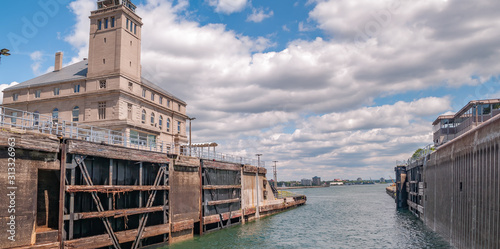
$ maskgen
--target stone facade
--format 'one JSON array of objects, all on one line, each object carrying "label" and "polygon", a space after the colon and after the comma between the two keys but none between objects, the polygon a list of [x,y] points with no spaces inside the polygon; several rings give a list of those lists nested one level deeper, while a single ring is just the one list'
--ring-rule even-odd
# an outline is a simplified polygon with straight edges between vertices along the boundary
[{"label": "stone facade", "polygon": [[135,9],[124,5],[99,6],[98,10],[92,12],[90,18],[90,29],[89,58],[63,68],[57,66],[63,58],[59,52],[56,56],[56,71],[40,76],[4,90],[3,106],[53,117],[56,122],[71,121],[87,124],[124,132],[131,138],[150,141],[161,141],[165,143],[178,145],[187,143],[186,126],[186,103],[158,86],[141,77],[140,55],[142,22],[140,17],[135,14]]}]

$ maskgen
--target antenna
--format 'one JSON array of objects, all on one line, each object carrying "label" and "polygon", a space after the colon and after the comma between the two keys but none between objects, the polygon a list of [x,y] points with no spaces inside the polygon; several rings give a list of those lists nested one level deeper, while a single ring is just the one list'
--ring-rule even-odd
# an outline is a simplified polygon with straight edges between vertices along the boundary
[{"label": "antenna", "polygon": [[273,169],[274,181],[274,185],[277,190],[277,172],[276,163],[279,161],[273,161],[274,163]]}]

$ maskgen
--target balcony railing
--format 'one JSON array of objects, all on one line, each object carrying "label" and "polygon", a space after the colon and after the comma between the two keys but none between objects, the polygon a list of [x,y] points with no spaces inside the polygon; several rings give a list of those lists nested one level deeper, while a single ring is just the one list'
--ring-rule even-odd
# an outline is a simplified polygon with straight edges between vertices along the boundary
[{"label": "balcony railing", "polygon": [[[189,147],[182,145],[177,145],[139,135],[135,136],[129,136],[123,132],[80,123],[76,122],[55,120],[52,116],[43,115],[39,114],[0,106],[0,127],[11,128],[33,131],[45,134],[50,134],[64,138],[79,139],[91,142],[102,143],[130,148],[166,153],[186,155],[190,155]],[[204,152],[191,155],[197,157],[204,159],[235,163],[254,165],[258,165],[258,160],[228,154]],[[261,161],[259,166],[264,167],[266,162]]]}]

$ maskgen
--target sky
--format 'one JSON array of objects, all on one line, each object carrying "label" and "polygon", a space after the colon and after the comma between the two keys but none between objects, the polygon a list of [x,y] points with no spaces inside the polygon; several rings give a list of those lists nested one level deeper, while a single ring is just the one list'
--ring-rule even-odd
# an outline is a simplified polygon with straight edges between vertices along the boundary
[{"label": "sky", "polygon": [[[267,0],[132,0],[137,6],[136,13],[143,18],[142,47],[142,75],[188,103],[187,114],[197,119],[192,122],[192,142],[218,142],[217,152],[253,158],[260,152],[271,177],[273,161],[277,161],[278,180],[297,180],[319,176],[324,180],[388,177],[394,175],[395,160],[406,160],[418,148],[432,143],[432,121],[441,114],[456,112],[470,100],[500,98],[500,1],[485,0],[467,1],[445,0]],[[90,11],[96,9],[96,0],[40,0],[36,1],[7,1],[3,6],[0,48],[10,48],[11,56],[2,56],[0,64],[0,90],[53,70],[55,51],[64,52],[64,67],[88,57],[89,19]]]}]

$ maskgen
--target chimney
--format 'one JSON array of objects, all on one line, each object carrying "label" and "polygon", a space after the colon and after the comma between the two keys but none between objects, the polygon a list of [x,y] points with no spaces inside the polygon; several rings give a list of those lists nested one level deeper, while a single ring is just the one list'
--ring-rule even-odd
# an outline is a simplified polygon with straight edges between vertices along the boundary
[{"label": "chimney", "polygon": [[57,52],[55,55],[55,62],[54,71],[58,71],[61,70],[62,66],[63,54],[62,52]]}]

